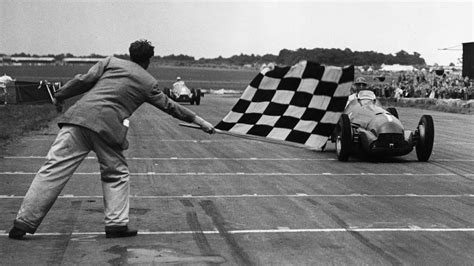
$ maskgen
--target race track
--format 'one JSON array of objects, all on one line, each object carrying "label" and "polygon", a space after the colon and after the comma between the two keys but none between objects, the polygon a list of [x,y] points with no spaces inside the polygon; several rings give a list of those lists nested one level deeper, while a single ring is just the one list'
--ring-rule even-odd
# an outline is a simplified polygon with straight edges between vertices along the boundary
[{"label": "race track", "polygon": [[[103,231],[102,196],[98,164],[93,153],[84,161],[64,190],[35,235],[28,235],[25,241],[10,240],[7,235],[23,197],[57,133],[56,127],[29,136],[0,152],[0,265],[46,264],[121,265],[133,264],[258,265],[466,265],[474,262],[474,116],[445,113],[406,108],[397,108],[401,120],[408,129],[414,129],[423,113],[432,115],[435,123],[435,146],[430,162],[417,162],[415,151],[404,157],[374,161],[366,161],[351,157],[349,162],[337,162],[333,144],[329,144],[325,153],[287,146],[238,138],[222,134],[208,135],[199,130],[179,126],[179,121],[148,105],[144,105],[132,117],[129,135],[130,149],[126,152],[131,173],[131,226],[139,229],[138,237],[122,239],[106,239]],[[206,95],[199,106],[185,105],[214,124],[220,121],[238,99],[234,97]]]}]

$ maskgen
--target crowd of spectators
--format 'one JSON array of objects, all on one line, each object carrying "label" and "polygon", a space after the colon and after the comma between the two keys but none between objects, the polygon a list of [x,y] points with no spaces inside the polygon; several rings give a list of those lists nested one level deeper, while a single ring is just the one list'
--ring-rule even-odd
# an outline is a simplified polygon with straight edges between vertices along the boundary
[{"label": "crowd of spectators", "polygon": [[403,97],[420,98],[451,99],[456,99],[467,100],[474,99],[474,85],[473,80],[466,76],[463,78],[460,74],[454,73],[448,73],[443,70],[437,70],[430,72],[426,71],[404,72],[400,72],[396,74],[386,75],[379,75],[374,77],[374,81],[371,85],[373,90],[378,97],[394,98],[398,99]]}]

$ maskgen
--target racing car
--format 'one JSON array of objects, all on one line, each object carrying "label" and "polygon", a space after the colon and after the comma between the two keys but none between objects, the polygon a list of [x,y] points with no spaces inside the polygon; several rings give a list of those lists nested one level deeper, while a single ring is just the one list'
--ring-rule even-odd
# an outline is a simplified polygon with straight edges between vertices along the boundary
[{"label": "racing car", "polygon": [[385,110],[378,101],[374,93],[369,90],[359,91],[355,99],[349,101],[335,128],[330,140],[335,143],[337,158],[341,161],[347,161],[351,155],[362,152],[364,154],[374,157],[383,157],[402,156],[408,154],[415,148],[418,161],[428,161],[432,151],[434,140],[434,124],[431,115],[422,115],[417,127],[415,130],[406,130],[398,118],[398,112],[394,107],[390,107]]},{"label": "racing car", "polygon": [[166,88],[164,88],[164,93],[170,98],[175,101],[180,102],[188,102],[192,105],[197,104],[195,105],[200,105],[201,98],[202,94],[200,89],[189,89],[184,82],[178,77],[176,82],[173,84],[173,88],[172,89]]}]

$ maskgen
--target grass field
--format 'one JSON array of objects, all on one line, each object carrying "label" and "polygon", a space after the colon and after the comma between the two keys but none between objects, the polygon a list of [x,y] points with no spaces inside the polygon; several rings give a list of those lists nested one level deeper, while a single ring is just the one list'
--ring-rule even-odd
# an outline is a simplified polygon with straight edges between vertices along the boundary
[{"label": "grass field", "polygon": [[[186,82],[189,87],[207,89],[219,89],[244,90],[251,80],[252,80],[259,71],[246,69],[223,69],[207,68],[185,67],[155,66],[151,65],[148,70],[159,82],[162,87],[170,87],[178,75]],[[34,105],[21,104],[19,105],[12,105],[0,106],[0,147],[7,143],[15,140],[16,138],[47,126],[50,121],[58,116],[54,108],[51,104]],[[27,81],[38,82],[42,80],[67,82],[77,74],[87,72],[91,65],[54,65],[32,66],[23,65],[25,66],[0,66],[0,73],[6,74],[19,81]],[[69,99],[66,103],[70,105],[74,101]]]},{"label": "grass field", "polygon": [[53,105],[49,104],[43,104],[41,105],[12,105],[0,106],[0,114],[1,118],[0,129],[0,147],[9,142],[32,131],[38,130],[47,126],[48,122],[58,115]]},{"label": "grass field", "polygon": [[[159,82],[163,87],[171,87],[172,83],[176,81],[176,77],[180,77],[191,87],[207,89],[223,89],[244,90],[250,81],[254,78],[258,71],[249,69],[224,69],[208,68],[186,67],[158,66],[152,65],[147,69]],[[56,65],[28,66],[0,66],[0,73],[4,73],[17,80],[38,82],[45,79],[52,82],[58,81],[65,82],[71,79],[77,74],[86,73],[92,65]]]}]

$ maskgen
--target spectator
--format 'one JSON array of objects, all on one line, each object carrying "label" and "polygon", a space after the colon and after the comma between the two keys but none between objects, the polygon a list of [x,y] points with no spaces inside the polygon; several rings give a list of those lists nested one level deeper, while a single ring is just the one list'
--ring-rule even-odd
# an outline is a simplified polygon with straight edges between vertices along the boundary
[{"label": "spectator", "polygon": [[362,90],[366,90],[368,89],[368,85],[364,77],[358,77],[353,84],[353,86],[351,89],[351,94],[348,98],[348,100],[346,106],[353,100],[357,98],[357,93]]},{"label": "spectator", "polygon": [[7,87],[9,84],[14,82],[14,81],[11,77],[4,74],[4,75],[0,77],[0,89],[2,90],[3,98],[3,104],[5,105],[7,104],[8,92]]}]

